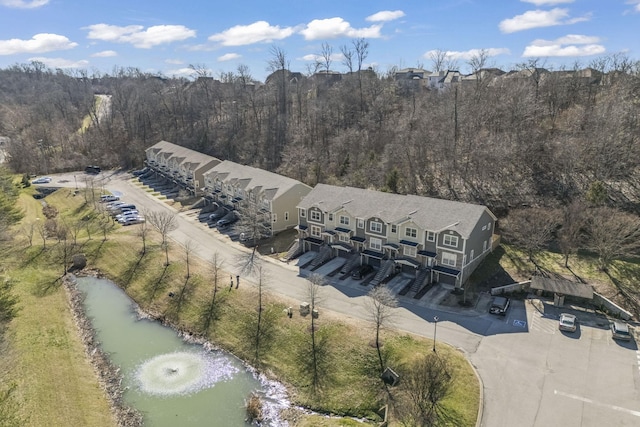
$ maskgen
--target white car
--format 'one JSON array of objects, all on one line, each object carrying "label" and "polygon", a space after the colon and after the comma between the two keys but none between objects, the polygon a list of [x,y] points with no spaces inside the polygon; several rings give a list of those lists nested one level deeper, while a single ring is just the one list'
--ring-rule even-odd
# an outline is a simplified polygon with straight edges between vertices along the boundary
[{"label": "white car", "polygon": [[570,314],[566,313],[561,313],[559,321],[559,329],[563,331],[575,332],[577,328],[577,319],[575,315]]},{"label": "white car", "polygon": [[100,198],[100,202],[103,203],[107,203],[117,201],[119,200],[119,197],[114,195],[101,195]]},{"label": "white car", "polygon": [[140,216],[139,212],[136,210],[129,210],[131,211],[126,211],[120,214],[117,214],[115,217],[116,220],[125,219],[123,218],[131,217]]},{"label": "white car", "polygon": [[32,184],[44,184],[49,183],[53,180],[52,179],[51,177],[40,177],[38,178],[37,178],[32,181]]},{"label": "white car", "polygon": [[119,221],[120,224],[124,226],[135,224],[139,224],[145,222],[145,218],[139,215],[137,216],[126,217],[120,220]]}]

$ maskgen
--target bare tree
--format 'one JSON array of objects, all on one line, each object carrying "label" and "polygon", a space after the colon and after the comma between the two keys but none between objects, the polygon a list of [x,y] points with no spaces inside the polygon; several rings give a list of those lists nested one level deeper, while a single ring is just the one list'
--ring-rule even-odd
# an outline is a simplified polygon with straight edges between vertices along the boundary
[{"label": "bare tree", "polygon": [[332,47],[327,43],[323,42],[320,56],[322,57],[322,62],[326,73],[330,72],[330,67],[333,59],[332,57],[333,51]]},{"label": "bare tree", "polygon": [[354,63],[353,65],[354,55],[354,51],[349,47],[345,45],[339,47],[343,57],[342,62],[347,68],[349,73],[353,72]]},{"label": "bare tree", "polygon": [[570,255],[576,252],[581,246],[584,240],[584,227],[586,215],[586,206],[582,203],[576,201],[564,207],[562,212],[563,218],[561,227],[558,231],[558,244],[564,256],[564,260],[565,268],[569,268],[568,262]]},{"label": "bare tree", "polygon": [[218,317],[219,313],[218,300],[217,301],[220,281],[222,262],[220,259],[219,254],[215,252],[210,262],[210,276],[212,284],[211,297],[204,308],[201,315],[201,320],[204,330],[208,331],[211,325]]},{"label": "bare tree", "polygon": [[601,270],[606,271],[613,260],[618,258],[632,256],[640,247],[640,220],[637,216],[625,213],[612,208],[604,207],[600,207],[591,210],[586,221],[587,239],[587,246],[597,254],[599,258],[598,263]]},{"label": "bare tree", "polygon": [[[147,221],[140,222],[138,227],[137,230],[137,235],[141,238],[142,242],[142,247],[141,254],[144,255],[146,254],[147,246],[147,240],[150,229]],[[142,213],[146,214],[146,212]],[[145,216],[146,219],[146,215]]]},{"label": "bare tree", "polygon": [[237,230],[245,241],[252,245],[251,252],[240,254],[237,259],[238,264],[241,275],[254,275],[260,263],[260,255],[258,251],[258,245],[261,240],[271,236],[271,218],[269,214],[261,212],[258,205],[254,203],[246,203],[241,210],[236,211],[239,219],[235,226],[236,232]]},{"label": "bare tree", "polygon": [[385,286],[379,286],[373,288],[369,293],[366,301],[369,312],[369,316],[375,327],[375,345],[380,365],[380,374],[385,370],[385,362],[381,350],[382,345],[380,336],[382,329],[388,326],[392,319],[394,311],[398,304],[396,296]]},{"label": "bare tree", "polygon": [[46,249],[47,231],[42,221],[37,221],[35,225],[36,230],[38,234],[41,238],[43,243],[43,249]]},{"label": "bare tree", "polygon": [[537,208],[525,208],[511,211],[503,222],[504,235],[509,242],[525,250],[530,261],[536,265],[534,256],[546,247],[552,239],[553,233],[561,222],[556,211],[552,210]]},{"label": "bare tree", "polygon": [[433,71],[437,73],[441,71],[445,71],[445,67],[447,62],[447,52],[441,49],[437,49],[429,52],[428,55],[432,65]]},{"label": "bare tree", "polygon": [[429,352],[415,362],[402,370],[401,396],[399,400],[400,412],[399,417],[405,424],[416,426],[432,426],[439,425],[442,413],[441,408],[442,401],[450,392],[453,381],[447,359],[441,357],[434,353]]},{"label": "bare tree", "polygon": [[177,218],[177,214],[173,212],[163,211],[152,211],[147,213],[147,221],[161,234],[162,242],[161,244],[165,252],[166,261],[165,265],[169,265],[169,258],[168,254],[169,244],[168,234],[177,229],[178,225]]},{"label": "bare tree", "polygon": [[184,245],[184,256],[186,267],[186,278],[188,279],[191,277],[190,266],[191,259],[194,253],[197,249],[197,244],[192,240],[188,240]]},{"label": "bare tree", "polygon": [[317,307],[321,300],[321,289],[326,283],[324,277],[318,274],[314,273],[307,278],[307,296],[311,311],[311,321],[309,337],[309,343],[305,345],[305,342],[298,355],[301,367],[310,377],[311,386],[314,392],[318,392],[322,385],[328,378],[328,371],[330,355],[329,350],[329,342],[324,334],[319,332],[316,325]]},{"label": "bare tree", "polygon": [[245,338],[245,342],[248,350],[252,353],[253,364],[257,366],[261,366],[263,354],[268,351],[273,342],[273,338],[276,331],[275,326],[279,313],[271,307],[265,307],[264,302],[266,295],[266,285],[267,279],[262,267],[257,267],[257,277],[255,289],[257,302],[257,306],[254,314],[250,312],[246,315],[241,326],[241,334]]},{"label": "bare tree", "polygon": [[28,240],[29,246],[30,248],[33,244],[33,241],[34,235],[36,231],[36,225],[35,221],[23,226],[23,231]]}]

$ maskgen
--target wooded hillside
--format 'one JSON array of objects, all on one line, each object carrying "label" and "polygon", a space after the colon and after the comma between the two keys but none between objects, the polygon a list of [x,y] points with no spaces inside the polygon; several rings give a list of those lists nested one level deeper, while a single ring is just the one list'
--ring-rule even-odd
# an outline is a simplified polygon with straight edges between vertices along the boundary
[{"label": "wooded hillside", "polygon": [[[161,78],[135,69],[116,69],[112,74],[92,76],[82,72],[69,73],[47,69],[41,64],[17,65],[0,71],[0,135],[10,139],[6,146],[10,167],[17,172],[42,174],[81,168],[94,163],[106,167],[141,167],[145,148],[163,139],[218,157],[281,173],[311,185],[321,182],[484,203],[499,215],[516,206],[559,206],[583,198],[595,185],[603,191],[609,204],[628,211],[638,212],[640,144],[640,75],[636,66],[618,66],[600,70],[549,72],[533,61],[519,70],[497,77],[481,74],[441,90],[431,90],[413,81],[398,81],[392,73],[382,77],[371,70],[353,71],[344,74],[321,72],[307,76],[289,71],[285,54],[276,50],[267,83],[255,82],[245,67],[215,79],[194,67],[195,80]],[[95,98],[96,93],[111,96]]]}]

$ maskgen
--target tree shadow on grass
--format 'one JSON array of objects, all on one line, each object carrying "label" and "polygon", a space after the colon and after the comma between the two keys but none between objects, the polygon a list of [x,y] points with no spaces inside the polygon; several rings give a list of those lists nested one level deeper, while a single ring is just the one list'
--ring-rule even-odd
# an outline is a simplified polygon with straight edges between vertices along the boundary
[{"label": "tree shadow on grass", "polygon": [[143,294],[147,301],[151,302],[163,291],[167,288],[173,277],[175,270],[171,264],[165,266],[161,269],[157,270],[158,274],[150,275],[148,280],[143,285]]},{"label": "tree shadow on grass", "polygon": [[466,420],[464,416],[459,412],[452,408],[448,408],[440,406],[437,411],[439,424],[438,422],[437,425],[457,426],[470,425],[476,425],[468,422],[471,420]]},{"label": "tree shadow on grass", "polygon": [[118,279],[118,283],[120,283],[122,288],[126,290],[136,277],[136,273],[140,271],[146,271],[152,258],[141,253],[138,258],[130,260],[125,266],[124,270],[120,275]]}]

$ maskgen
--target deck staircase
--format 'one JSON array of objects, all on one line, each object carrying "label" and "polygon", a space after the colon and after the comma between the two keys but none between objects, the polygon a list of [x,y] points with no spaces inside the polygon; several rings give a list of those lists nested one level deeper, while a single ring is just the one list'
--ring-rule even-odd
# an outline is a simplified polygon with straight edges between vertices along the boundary
[{"label": "deck staircase", "polygon": [[309,269],[313,271],[321,266],[325,263],[332,258],[332,249],[328,246],[322,246],[318,253],[309,266]]},{"label": "deck staircase", "polygon": [[340,271],[341,274],[346,275],[358,265],[360,260],[360,254],[358,253],[353,253],[342,267]]},{"label": "deck staircase", "polygon": [[394,260],[387,260],[382,263],[380,268],[374,277],[371,281],[370,284],[374,286],[378,286],[386,277],[390,275],[395,265]]},{"label": "deck staircase", "polygon": [[298,257],[303,253],[302,246],[297,238],[291,245],[282,259],[282,260],[286,262],[294,259]]},{"label": "deck staircase", "polygon": [[425,284],[429,278],[429,276],[430,270],[425,268],[426,269],[421,269],[411,286],[410,291],[411,292],[417,293]]}]

